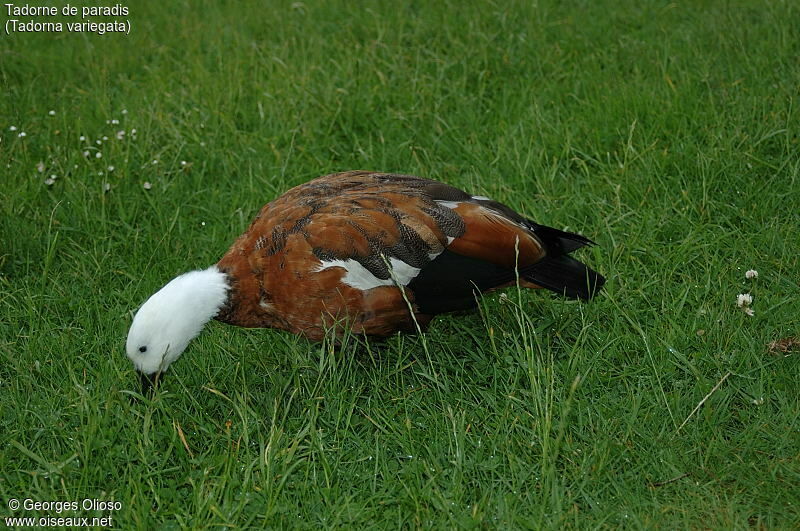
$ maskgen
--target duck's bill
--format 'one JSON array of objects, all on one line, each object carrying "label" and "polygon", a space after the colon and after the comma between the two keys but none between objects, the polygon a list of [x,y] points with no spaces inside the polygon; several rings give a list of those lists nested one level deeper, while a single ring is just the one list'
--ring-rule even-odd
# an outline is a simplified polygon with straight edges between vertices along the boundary
[{"label": "duck's bill", "polygon": [[142,395],[147,396],[152,396],[155,391],[158,387],[163,379],[164,373],[160,372],[156,372],[151,374],[140,373],[140,377],[142,389]]}]

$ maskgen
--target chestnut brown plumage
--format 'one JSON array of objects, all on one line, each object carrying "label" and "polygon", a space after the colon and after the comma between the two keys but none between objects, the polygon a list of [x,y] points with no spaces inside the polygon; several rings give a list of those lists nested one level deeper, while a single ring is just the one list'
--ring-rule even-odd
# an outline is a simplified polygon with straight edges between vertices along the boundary
[{"label": "chestnut brown plumage", "polygon": [[[476,294],[519,283],[526,288],[545,288],[569,297],[589,299],[603,286],[604,278],[568,254],[593,242],[582,236],[539,225],[502,204],[482,196],[473,196],[446,184],[413,176],[359,171],[351,171],[321,177],[294,188],[263,207],[250,226],[214,267],[176,278],[144,304],[135,318],[128,339],[128,355],[140,370],[148,374],[166,369],[210,317],[238,326],[279,328],[319,341],[329,328],[340,332],[346,327],[358,335],[381,336],[426,326],[435,314],[474,307]],[[193,312],[193,308],[173,309],[169,301],[179,299],[198,308],[201,316],[175,317],[176,312]],[[192,293],[206,294],[200,302],[192,302]],[[186,321],[171,325],[176,318]]]}]

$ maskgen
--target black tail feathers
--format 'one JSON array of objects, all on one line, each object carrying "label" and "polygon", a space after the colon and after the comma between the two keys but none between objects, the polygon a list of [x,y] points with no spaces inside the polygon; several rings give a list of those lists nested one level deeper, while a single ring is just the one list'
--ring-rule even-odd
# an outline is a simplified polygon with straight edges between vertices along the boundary
[{"label": "black tail feathers", "polygon": [[568,254],[582,247],[595,244],[593,241],[581,235],[564,231],[546,226],[537,224],[533,221],[527,220],[531,229],[536,235],[545,245],[550,255]]},{"label": "black tail feathers", "polygon": [[545,288],[568,297],[588,300],[598,293],[605,282],[606,278],[567,254],[585,246],[594,245],[593,241],[581,235],[537,224],[527,219],[531,229],[542,242],[547,250],[547,254],[545,258],[521,271],[521,276],[527,280]]},{"label": "black tail feathers", "polygon": [[531,282],[550,290],[568,297],[588,300],[600,291],[605,282],[605,278],[579,261],[563,253],[559,256],[549,256],[527,268],[522,273],[522,277]]}]

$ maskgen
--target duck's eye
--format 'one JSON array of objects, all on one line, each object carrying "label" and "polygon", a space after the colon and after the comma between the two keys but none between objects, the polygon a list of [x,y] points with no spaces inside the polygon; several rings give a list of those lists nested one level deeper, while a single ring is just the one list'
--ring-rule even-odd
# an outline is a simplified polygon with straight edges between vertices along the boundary
[{"label": "duck's eye", "polygon": [[147,350],[147,346],[140,346],[138,350],[140,351],[138,352],[145,353]]}]

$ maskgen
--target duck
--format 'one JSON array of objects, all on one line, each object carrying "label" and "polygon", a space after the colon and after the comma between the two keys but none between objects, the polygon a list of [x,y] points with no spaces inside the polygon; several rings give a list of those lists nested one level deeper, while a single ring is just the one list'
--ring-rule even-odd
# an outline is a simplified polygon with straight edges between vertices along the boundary
[{"label": "duck", "polygon": [[380,339],[399,332],[424,332],[435,315],[477,307],[477,296],[510,286],[549,290],[567,298],[589,300],[602,289],[604,277],[570,255],[575,250],[595,243],[586,237],[536,223],[503,204],[481,195],[473,195],[442,182],[409,175],[363,171],[348,171],[319,177],[296,187],[263,206],[250,225],[215,265],[179,275],[146,300],[134,315],[126,340],[126,354],[140,375],[144,389],[152,389],[211,319],[239,327],[281,329],[319,342],[330,333],[337,337],[346,332]]}]

